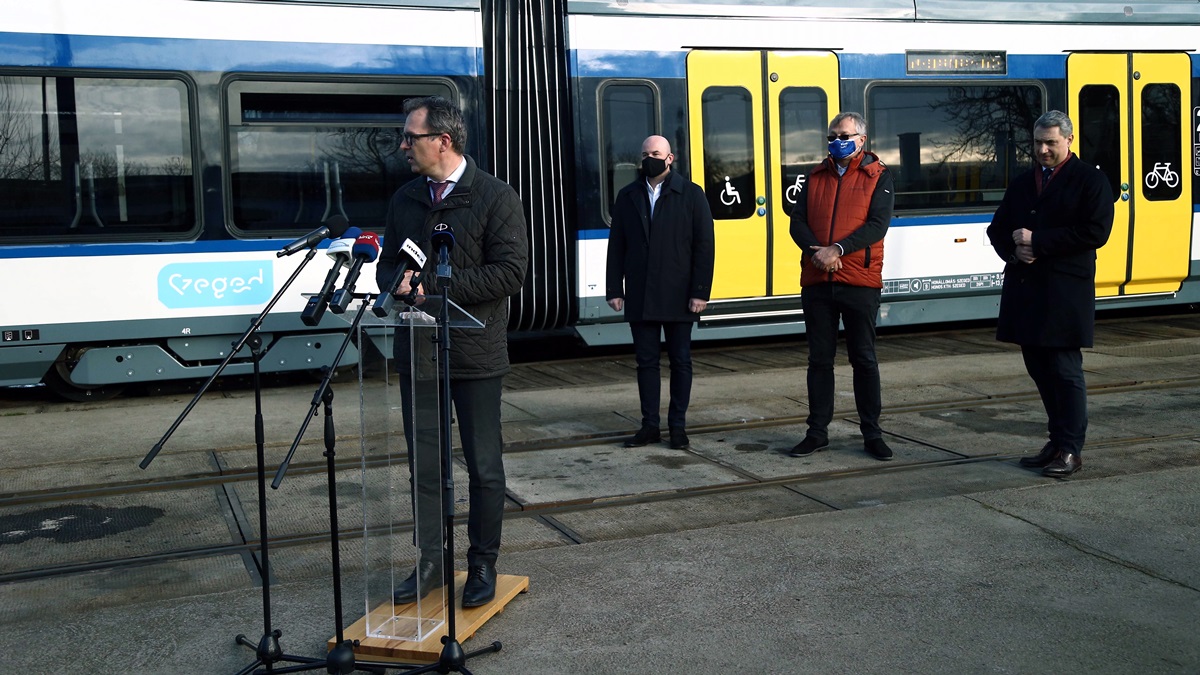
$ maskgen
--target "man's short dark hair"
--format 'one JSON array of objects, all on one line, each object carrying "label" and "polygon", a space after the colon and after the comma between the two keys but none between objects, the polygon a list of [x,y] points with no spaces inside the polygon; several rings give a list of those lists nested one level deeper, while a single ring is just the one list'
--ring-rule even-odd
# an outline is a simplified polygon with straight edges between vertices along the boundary
[{"label": "man's short dark hair", "polygon": [[462,111],[451,101],[439,95],[406,99],[403,112],[407,115],[419,109],[425,109],[427,114],[426,125],[431,133],[446,134],[450,136],[454,150],[460,154],[465,154],[465,147],[467,140],[467,131]]}]

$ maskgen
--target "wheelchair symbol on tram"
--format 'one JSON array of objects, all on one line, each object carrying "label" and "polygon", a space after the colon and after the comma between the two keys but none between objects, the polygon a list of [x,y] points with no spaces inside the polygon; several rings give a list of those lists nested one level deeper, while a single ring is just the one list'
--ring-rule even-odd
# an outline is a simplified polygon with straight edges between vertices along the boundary
[{"label": "wheelchair symbol on tram", "polygon": [[720,194],[720,200],[723,205],[727,206],[731,206],[735,204],[740,204],[740,195],[737,189],[731,185],[729,176],[725,176],[725,185]]},{"label": "wheelchair symbol on tram", "polygon": [[1171,162],[1155,163],[1153,170],[1145,175],[1145,185],[1146,189],[1154,189],[1158,187],[1160,179],[1166,183],[1166,187],[1173,188],[1179,184],[1180,177],[1177,172],[1170,170]]},{"label": "wheelchair symbol on tram", "polygon": [[806,174],[798,174],[796,178],[796,182],[785,190],[785,198],[789,204],[795,205],[800,194],[801,194],[806,178]]}]

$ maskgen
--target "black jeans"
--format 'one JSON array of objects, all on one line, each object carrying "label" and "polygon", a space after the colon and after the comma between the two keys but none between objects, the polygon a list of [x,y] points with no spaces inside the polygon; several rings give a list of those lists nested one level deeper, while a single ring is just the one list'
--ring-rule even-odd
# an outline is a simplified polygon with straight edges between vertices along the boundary
[{"label": "black jeans", "polygon": [[810,414],[807,419],[808,434],[823,441],[828,439],[828,427],[833,418],[835,388],[834,365],[837,349],[839,318],[844,325],[849,360],[853,370],[853,388],[862,437],[867,440],[883,437],[879,422],[881,410],[881,385],[875,350],[875,329],[881,294],[880,289],[854,286],[838,283],[824,283],[804,288],[801,296],[809,349],[807,383]]},{"label": "black jeans", "polygon": [[1087,426],[1087,399],[1086,384],[1082,367],[1082,354],[1079,348],[1053,348],[1022,345],[1022,353],[1027,371],[1035,383],[1047,414],[1049,438],[1052,445],[1059,450],[1079,454],[1084,444]]},{"label": "black jeans", "polygon": [[690,354],[690,341],[693,322],[638,322],[630,322],[637,366],[637,378],[643,427],[660,428],[660,335],[665,335],[665,342],[670,366],[670,399],[668,411],[668,428],[684,430],[687,410],[689,404],[693,370]]},{"label": "black jeans", "polygon": [[[501,406],[502,377],[474,380],[452,380],[450,386],[457,426],[468,471],[469,509],[467,527],[469,542],[467,565],[495,564],[499,552],[506,495],[506,483],[502,457]],[[415,483],[417,542],[424,556],[437,555],[441,550],[443,524],[441,469],[437,429],[428,423],[438,415],[438,401],[421,400],[416,402],[421,438],[416,448],[421,455],[417,465],[418,476],[413,474],[413,464],[410,460],[410,479]],[[413,446],[412,393],[406,376],[402,374],[400,380],[406,437],[409,441],[410,454]]]}]

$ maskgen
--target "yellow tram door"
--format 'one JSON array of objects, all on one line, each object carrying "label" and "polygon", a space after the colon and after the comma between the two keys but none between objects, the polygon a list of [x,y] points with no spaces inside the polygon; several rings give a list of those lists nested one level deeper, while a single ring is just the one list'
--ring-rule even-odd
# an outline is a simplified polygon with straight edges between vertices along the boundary
[{"label": "yellow tram door", "polygon": [[716,300],[799,294],[799,252],[789,236],[789,212],[809,169],[823,158],[828,121],[838,110],[838,64],[835,54],[822,52],[703,51],[692,51],[687,58],[691,179],[704,188],[715,222],[716,257],[712,299]]},{"label": "yellow tram door", "polygon": [[1189,271],[1192,221],[1191,123],[1190,58],[1186,53],[1074,53],[1068,56],[1068,113],[1075,124],[1075,150],[1081,159],[1100,168],[1109,178],[1115,205],[1114,225],[1108,243],[1098,252],[1096,287],[1098,297],[1176,292]]}]

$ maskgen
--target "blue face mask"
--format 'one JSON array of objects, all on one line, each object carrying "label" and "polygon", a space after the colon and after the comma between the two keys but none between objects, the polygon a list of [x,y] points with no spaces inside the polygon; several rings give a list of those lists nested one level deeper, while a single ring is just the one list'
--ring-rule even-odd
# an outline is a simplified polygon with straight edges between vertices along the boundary
[{"label": "blue face mask", "polygon": [[856,150],[856,144],[854,139],[842,140],[836,139],[828,144],[828,148],[829,154],[836,160],[844,159],[852,155]]}]

